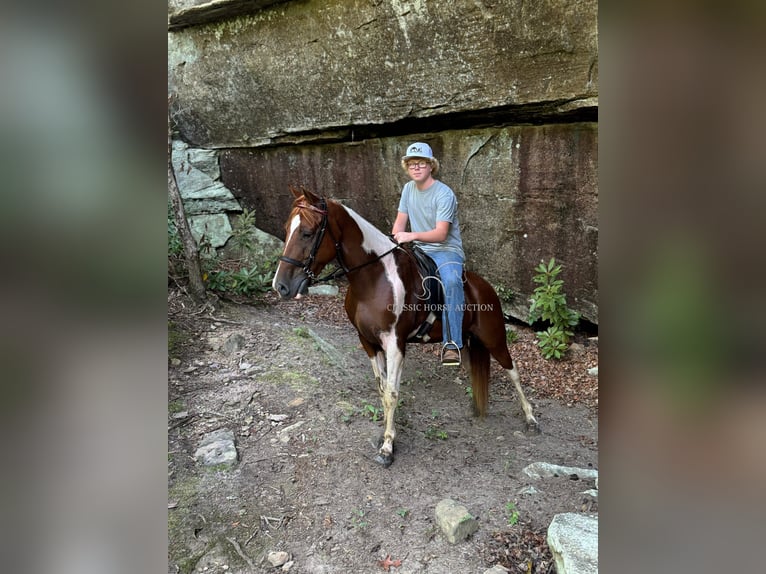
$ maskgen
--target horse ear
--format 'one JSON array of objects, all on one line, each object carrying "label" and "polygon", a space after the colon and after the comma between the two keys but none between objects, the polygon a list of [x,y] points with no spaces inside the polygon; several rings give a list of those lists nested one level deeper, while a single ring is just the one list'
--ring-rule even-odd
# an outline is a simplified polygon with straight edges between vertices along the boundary
[{"label": "horse ear", "polygon": [[319,196],[308,190],[304,188],[302,191],[305,198],[309,205],[314,205],[319,204],[321,200]]},{"label": "horse ear", "polygon": [[295,198],[299,198],[303,195],[303,191],[291,185],[289,188],[290,191]]}]

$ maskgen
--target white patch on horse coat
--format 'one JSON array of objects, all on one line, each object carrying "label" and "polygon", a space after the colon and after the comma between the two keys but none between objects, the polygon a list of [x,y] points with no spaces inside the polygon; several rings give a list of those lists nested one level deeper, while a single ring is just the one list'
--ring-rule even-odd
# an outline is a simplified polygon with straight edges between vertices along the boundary
[{"label": "white patch on horse coat", "polygon": [[[300,224],[300,217],[297,213],[293,218],[291,222],[288,234],[284,244],[286,250],[290,240]],[[272,288],[277,291],[276,280],[279,275],[282,262],[280,259],[272,282]],[[284,255],[284,249],[283,252]]]},{"label": "white patch on horse coat", "polygon": [[[361,246],[366,252],[380,256],[390,250],[393,246],[392,241],[369,222],[347,206],[343,206],[360,228],[363,238]],[[385,276],[392,287],[393,297],[393,306],[392,310],[396,317],[392,328],[392,332],[403,309],[405,289],[402,281],[398,274],[395,259],[387,256],[380,259],[384,267]]]}]

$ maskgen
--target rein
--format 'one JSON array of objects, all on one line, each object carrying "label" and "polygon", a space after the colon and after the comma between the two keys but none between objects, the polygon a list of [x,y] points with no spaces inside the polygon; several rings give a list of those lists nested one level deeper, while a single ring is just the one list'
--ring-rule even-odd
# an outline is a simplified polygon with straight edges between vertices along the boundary
[{"label": "rein", "polygon": [[[349,269],[343,261],[341,246],[340,242],[333,236],[332,231],[328,229],[327,225],[328,221],[328,213],[327,206],[324,196],[321,200],[320,207],[303,203],[297,205],[298,208],[308,208],[322,215],[322,219],[317,237],[306,260],[300,261],[280,255],[279,260],[302,268],[312,283],[320,283],[341,277],[378,261],[391,253],[401,246],[396,242],[391,249],[373,259]],[[335,258],[340,265],[340,269],[336,269],[322,277],[317,277],[311,269],[317,253],[322,242],[326,231],[329,231],[330,236],[334,243],[336,252]]]}]

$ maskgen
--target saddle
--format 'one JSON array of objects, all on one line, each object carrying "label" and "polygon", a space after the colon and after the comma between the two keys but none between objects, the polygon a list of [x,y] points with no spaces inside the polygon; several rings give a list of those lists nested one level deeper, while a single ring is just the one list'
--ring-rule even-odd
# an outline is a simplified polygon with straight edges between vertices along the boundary
[{"label": "saddle", "polygon": [[408,341],[417,342],[427,342],[430,338],[428,334],[437,318],[441,318],[441,313],[444,303],[444,294],[437,267],[432,258],[418,246],[413,244],[406,244],[405,248],[412,256],[417,265],[418,272],[421,278],[421,284],[416,295],[419,299],[418,303],[429,310],[429,314],[424,322],[408,337]]}]

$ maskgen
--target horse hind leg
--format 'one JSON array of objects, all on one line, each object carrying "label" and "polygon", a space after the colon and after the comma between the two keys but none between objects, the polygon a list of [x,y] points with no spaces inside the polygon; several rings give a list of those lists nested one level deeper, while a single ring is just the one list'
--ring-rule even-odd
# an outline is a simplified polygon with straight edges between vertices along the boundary
[{"label": "horse hind leg", "polygon": [[[507,347],[505,337],[505,329],[501,320],[495,334],[491,340],[493,344],[488,351],[500,364],[506,371],[514,385],[518,397],[525,417],[526,427],[527,432],[539,434],[540,430],[539,424],[534,416],[532,407],[525,395],[521,386],[519,374],[515,364],[512,359]],[[490,367],[487,365],[487,372]]]},{"label": "horse hind leg", "polygon": [[526,421],[526,431],[538,434],[540,433],[540,426],[533,414],[533,410],[522,389],[520,381],[520,377],[515,365],[514,363],[511,369],[506,369],[515,387]]}]

